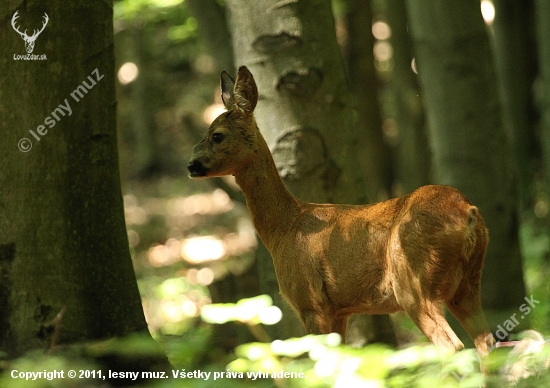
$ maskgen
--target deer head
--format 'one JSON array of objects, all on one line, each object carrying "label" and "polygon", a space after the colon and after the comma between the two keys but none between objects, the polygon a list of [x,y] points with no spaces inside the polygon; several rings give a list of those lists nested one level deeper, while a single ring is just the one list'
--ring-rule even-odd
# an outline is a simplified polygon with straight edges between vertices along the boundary
[{"label": "deer head", "polygon": [[16,11],[12,18],[11,23],[12,26],[15,31],[20,34],[23,39],[25,43],[25,47],[28,54],[32,53],[34,48],[35,42],[40,33],[43,31],[49,20],[48,16],[45,12],[44,16],[44,21],[41,30],[34,30],[33,35],[29,37],[26,33],[26,29],[23,33],[19,31],[16,25],[16,20],[19,16],[18,15],[18,11]]},{"label": "deer head", "polygon": [[258,91],[252,75],[246,67],[242,66],[238,71],[237,79],[235,81],[225,70],[221,74],[221,81],[222,99],[227,111],[218,116],[210,126],[204,138],[193,149],[193,156],[187,167],[192,178],[204,178],[234,174],[239,170],[247,165],[254,156],[257,149],[256,139],[258,134],[258,130],[253,116],[253,112],[258,99]]}]

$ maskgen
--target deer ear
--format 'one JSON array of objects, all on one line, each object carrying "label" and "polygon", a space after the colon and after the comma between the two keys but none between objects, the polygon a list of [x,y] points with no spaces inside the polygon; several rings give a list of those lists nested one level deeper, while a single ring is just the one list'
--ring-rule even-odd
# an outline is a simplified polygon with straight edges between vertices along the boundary
[{"label": "deer ear", "polygon": [[250,71],[245,66],[241,66],[238,71],[237,78],[235,82],[234,93],[234,102],[237,108],[238,108],[245,113],[249,114],[253,112],[257,103],[258,97],[258,92],[256,84]]},{"label": "deer ear", "polygon": [[221,94],[222,100],[226,109],[229,110],[233,109],[235,106],[234,91],[235,81],[226,71],[222,71],[221,76],[221,89],[222,93]]}]

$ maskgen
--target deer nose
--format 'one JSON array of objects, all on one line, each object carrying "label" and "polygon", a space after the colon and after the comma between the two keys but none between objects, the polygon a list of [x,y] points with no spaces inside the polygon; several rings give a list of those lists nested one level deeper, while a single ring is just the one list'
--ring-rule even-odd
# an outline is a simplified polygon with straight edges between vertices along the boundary
[{"label": "deer nose", "polygon": [[205,176],[208,170],[200,161],[195,159],[196,160],[191,160],[187,166],[187,168],[189,172],[191,177],[198,177]]}]

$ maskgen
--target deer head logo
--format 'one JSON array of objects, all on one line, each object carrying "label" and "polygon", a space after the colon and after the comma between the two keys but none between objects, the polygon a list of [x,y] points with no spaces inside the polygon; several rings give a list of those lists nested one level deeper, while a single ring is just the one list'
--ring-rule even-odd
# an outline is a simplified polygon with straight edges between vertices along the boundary
[{"label": "deer head logo", "polygon": [[34,48],[35,42],[40,33],[43,31],[49,20],[48,16],[45,12],[44,16],[44,21],[41,30],[34,30],[32,36],[28,36],[26,33],[27,29],[23,32],[19,31],[16,25],[16,20],[19,16],[18,15],[18,11],[16,11],[12,18],[11,23],[12,26],[15,31],[20,34],[25,43],[25,47],[28,54],[32,53]]}]

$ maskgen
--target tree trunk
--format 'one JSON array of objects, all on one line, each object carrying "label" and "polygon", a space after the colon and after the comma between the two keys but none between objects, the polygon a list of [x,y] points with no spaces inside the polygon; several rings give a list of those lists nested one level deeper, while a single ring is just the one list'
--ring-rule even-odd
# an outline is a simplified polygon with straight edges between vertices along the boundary
[{"label": "tree trunk", "polygon": [[[365,187],[358,166],[356,141],[343,65],[336,39],[330,2],[318,0],[307,2],[292,2],[272,0],[262,0],[251,2],[243,0],[230,0],[226,2],[229,13],[229,23],[237,65],[246,65],[254,75],[260,93],[256,114],[258,125],[271,148],[279,172],[290,191],[301,199],[316,202],[365,203],[367,199]],[[274,337],[284,338],[303,334],[303,328],[296,322],[297,318],[280,299],[272,262],[265,249],[259,257],[260,285],[271,295],[284,312],[283,322],[275,328]],[[376,337],[378,333],[369,332],[366,340]],[[387,316],[382,316],[386,321],[385,327],[392,327]],[[365,338],[357,339],[356,343],[364,342]]]},{"label": "tree trunk", "polygon": [[[426,106],[430,140],[433,152],[436,182],[451,185],[463,191],[480,210],[486,221],[491,237],[483,272],[482,291],[483,306],[492,329],[518,311],[525,295],[521,257],[518,242],[517,198],[514,188],[516,183],[502,121],[496,81],[487,32],[480,13],[479,1],[443,2],[436,0],[408,0],[407,5],[421,85]],[[528,320],[526,316],[514,330],[522,330]]]},{"label": "tree trunk", "polygon": [[494,55],[501,96],[504,127],[515,154],[515,163],[518,173],[518,191],[521,208],[524,209],[531,206],[533,201],[534,159],[533,155],[539,155],[539,150],[535,138],[534,124],[533,85],[537,73],[536,52],[534,34],[534,5],[532,0],[494,0],[496,12],[493,25],[494,31]]},{"label": "tree trunk", "polygon": [[228,31],[227,24],[224,12],[216,0],[186,0],[186,4],[192,16],[197,20],[199,32],[201,38],[216,61],[220,71],[224,70],[231,74],[235,74],[233,53],[231,43],[231,38]]},{"label": "tree trunk", "polygon": [[431,155],[429,150],[423,106],[420,96],[420,92],[416,74],[412,71],[412,50],[408,28],[407,14],[404,0],[385,0],[384,9],[387,21],[391,29],[391,36],[389,40],[393,50],[393,67],[389,84],[393,104],[389,116],[393,118],[397,127],[397,144],[395,152],[395,172],[397,184],[397,190],[399,195],[411,192],[417,188],[430,182]]},{"label": "tree trunk", "polygon": [[154,72],[150,68],[150,62],[147,57],[148,55],[145,48],[148,42],[146,38],[146,34],[142,26],[136,25],[128,29],[128,42],[134,57],[135,63],[138,68],[140,73],[131,86],[132,106],[133,111],[131,115],[131,131],[134,138],[133,166],[132,167],[133,172],[138,179],[146,179],[156,174],[160,168],[160,157],[161,153],[158,143],[158,134],[156,128],[157,124],[155,118],[155,113],[159,108],[158,100],[151,101],[151,96],[155,95],[156,90],[151,87],[151,75]]},{"label": "tree trunk", "polygon": [[550,23],[548,23],[548,15],[550,15],[550,2],[546,0],[536,0],[536,6],[537,28],[539,55],[539,65],[541,81],[542,96],[540,101],[542,118],[541,123],[541,140],[543,155],[543,165],[545,180],[545,187],[547,195],[550,196]]},{"label": "tree trunk", "polygon": [[379,86],[375,70],[373,49],[375,40],[372,31],[373,16],[370,0],[348,0],[348,9],[346,15],[346,22],[348,33],[348,40],[346,53],[350,90],[352,96],[353,106],[356,116],[355,126],[358,139],[359,152],[358,157],[363,166],[369,201],[373,202],[389,199],[393,182],[392,165],[392,153],[388,144],[384,141],[382,127],[382,118],[379,99]]},{"label": "tree trunk", "polygon": [[[25,49],[22,38],[10,28],[0,28],[2,71],[0,79],[0,133],[2,137],[0,144],[0,255],[0,348],[12,357],[33,348],[46,349],[56,342],[67,343],[127,334],[131,332],[147,330],[128,247],[119,177],[116,132],[116,104],[114,83],[113,20],[112,1],[71,3],[56,0],[46,3],[33,3],[26,8],[17,1],[10,1],[0,11],[0,20],[10,20],[15,11],[19,11],[18,25],[23,30],[31,31],[40,27],[45,12],[50,20],[37,39],[33,55],[47,55],[47,60],[15,60],[14,55],[24,54]],[[52,322],[61,311],[62,317],[58,329]]]}]

